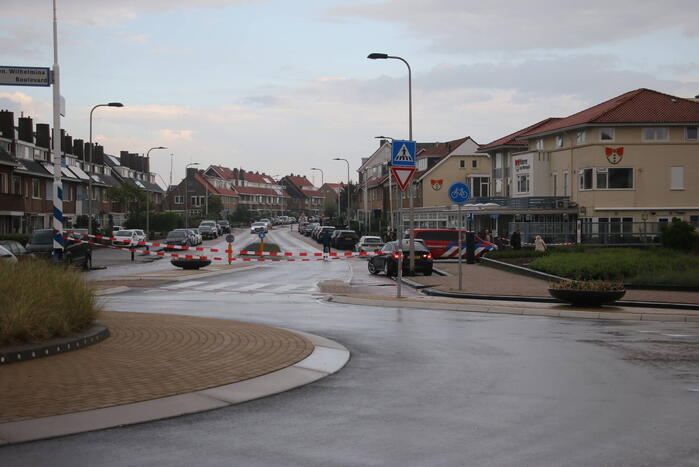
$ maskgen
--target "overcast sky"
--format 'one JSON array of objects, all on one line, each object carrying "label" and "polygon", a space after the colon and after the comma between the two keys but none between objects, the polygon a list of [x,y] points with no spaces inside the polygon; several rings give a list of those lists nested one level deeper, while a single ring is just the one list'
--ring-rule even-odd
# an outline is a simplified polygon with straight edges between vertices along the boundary
[{"label": "overcast sky", "polygon": [[[174,154],[174,181],[182,177],[185,163],[216,164],[279,175],[304,174],[320,185],[320,176],[309,168],[320,166],[329,182],[346,181],[346,165],[332,157],[349,158],[353,181],[361,161],[378,147],[376,134],[408,139],[407,68],[397,60],[366,60],[367,53],[382,52],[403,57],[412,64],[414,138],[419,141],[445,141],[469,135],[481,145],[550,116],[565,116],[630,90],[644,87],[684,97],[699,95],[699,3],[695,0],[629,0],[573,2],[560,1],[382,0],[367,1],[291,0],[57,0],[62,94],[68,106],[62,125],[74,138],[89,139],[89,109],[96,104],[118,100],[126,105],[121,109],[102,108],[95,110],[93,138],[114,155],[121,150],[143,153],[152,146],[166,146],[170,149],[151,152],[152,166],[167,182],[170,170],[170,154]],[[4,66],[52,66],[52,0],[1,0],[0,41]],[[32,117],[39,122],[51,122],[51,88],[0,86],[0,106]]]}]

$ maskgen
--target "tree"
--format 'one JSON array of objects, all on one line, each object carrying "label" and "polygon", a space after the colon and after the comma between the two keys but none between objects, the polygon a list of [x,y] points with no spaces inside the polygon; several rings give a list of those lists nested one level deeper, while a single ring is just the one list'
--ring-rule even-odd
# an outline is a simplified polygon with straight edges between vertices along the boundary
[{"label": "tree", "polygon": [[232,216],[232,220],[237,223],[246,224],[250,222],[252,218],[252,214],[249,209],[246,205],[239,205],[236,210]]},{"label": "tree", "polygon": [[109,199],[114,202],[118,202],[127,211],[129,219],[137,219],[144,211],[146,196],[143,190],[134,185],[128,184],[117,186],[108,187],[106,194]]},{"label": "tree", "polygon": [[323,211],[325,216],[328,217],[333,218],[336,216],[337,212],[337,199],[336,197],[332,199],[326,197],[324,206]]},{"label": "tree", "polygon": [[208,214],[210,218],[220,219],[221,215],[221,211],[223,210],[223,204],[220,195],[208,195]]}]

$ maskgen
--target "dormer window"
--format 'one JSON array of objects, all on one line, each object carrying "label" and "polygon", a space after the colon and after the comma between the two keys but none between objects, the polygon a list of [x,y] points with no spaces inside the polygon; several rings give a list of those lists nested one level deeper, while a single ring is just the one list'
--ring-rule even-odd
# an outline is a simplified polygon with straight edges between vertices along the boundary
[{"label": "dormer window", "polygon": [[614,133],[614,128],[606,127],[604,127],[599,129],[600,135],[600,141],[613,141],[615,136]]}]

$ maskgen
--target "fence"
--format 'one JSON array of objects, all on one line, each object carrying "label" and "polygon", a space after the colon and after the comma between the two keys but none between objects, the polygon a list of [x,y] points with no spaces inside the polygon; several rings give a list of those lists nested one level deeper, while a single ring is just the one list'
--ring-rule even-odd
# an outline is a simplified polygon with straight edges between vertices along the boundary
[{"label": "fence", "polygon": [[633,222],[629,221],[595,222],[584,219],[577,222],[509,222],[509,232],[520,229],[523,243],[532,243],[537,235],[541,236],[545,242],[550,244],[571,243],[578,243],[594,245],[647,245],[660,244],[661,229],[664,223],[654,222]]}]

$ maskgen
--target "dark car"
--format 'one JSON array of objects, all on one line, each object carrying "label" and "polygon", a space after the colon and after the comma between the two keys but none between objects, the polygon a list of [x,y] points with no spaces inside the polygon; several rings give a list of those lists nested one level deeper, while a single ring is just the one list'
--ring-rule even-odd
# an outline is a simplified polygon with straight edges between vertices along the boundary
[{"label": "dark car", "polygon": [[331,241],[332,245],[337,249],[353,249],[355,244],[358,242],[359,238],[358,234],[352,230],[336,230],[332,232]]},{"label": "dark car", "polygon": [[[192,240],[185,229],[177,229],[169,232],[166,237],[165,242],[167,245],[184,246],[188,247],[192,245]],[[168,251],[171,250],[177,250],[177,249],[165,247],[164,250]]]},{"label": "dark car", "polygon": [[[81,266],[88,270],[91,266],[92,262],[92,250],[90,245],[79,241],[81,236],[76,234],[72,234],[64,238],[64,248],[62,260],[67,264]],[[26,250],[38,257],[51,258],[53,254],[53,239],[54,231],[51,229],[41,229],[33,231],[29,241],[26,246]]]},{"label": "dark car", "polygon": [[230,224],[228,220],[218,220],[217,223],[221,232],[224,233],[230,233],[231,231]]},{"label": "dark car", "polygon": [[[404,276],[410,270],[409,251],[410,251],[409,240],[387,242],[378,254],[370,258],[368,262],[368,271],[372,274],[377,274],[383,270],[388,277],[397,276],[398,268],[398,264],[401,248],[403,252],[403,272]],[[415,242],[414,246],[415,250],[415,272],[420,272],[427,276],[431,275],[433,270],[433,260],[430,251],[421,243]]]},{"label": "dark car", "polygon": [[198,229],[203,239],[214,239],[218,236],[217,235],[215,228],[211,225],[205,224],[201,224]]},{"label": "dark car", "polygon": [[20,261],[35,257],[35,255],[27,251],[25,247],[18,242],[13,240],[0,240],[0,246],[2,246],[9,251]]},{"label": "dark car", "polygon": [[320,227],[316,229],[312,235],[312,239],[313,237],[318,243],[322,243],[322,241],[323,235],[328,234],[332,235],[333,231],[335,230],[335,226],[320,226]]}]

